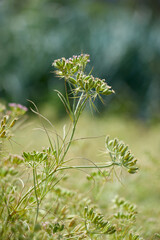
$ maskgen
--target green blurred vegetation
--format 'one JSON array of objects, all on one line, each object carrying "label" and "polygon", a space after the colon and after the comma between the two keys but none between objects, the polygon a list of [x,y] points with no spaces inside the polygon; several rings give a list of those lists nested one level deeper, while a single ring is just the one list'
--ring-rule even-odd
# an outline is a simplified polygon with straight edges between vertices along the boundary
[{"label": "green blurred vegetation", "polygon": [[88,0],[75,1],[71,0],[30,0],[26,1],[10,0],[1,0],[0,5],[0,69],[1,73],[0,82],[0,99],[4,99],[11,102],[18,102],[26,104],[26,99],[32,100],[39,105],[48,102],[55,107],[61,112],[61,105],[57,104],[57,100],[53,93],[53,89],[62,89],[61,81],[57,80],[51,72],[54,69],[50,66],[53,60],[64,56],[68,58],[74,54],[87,53],[91,55],[91,63],[90,68],[94,65],[93,74],[98,76],[107,80],[108,84],[112,85],[116,92],[116,96],[111,96],[102,110],[108,109],[112,112],[118,113],[123,112],[144,118],[160,117],[160,66],[160,1],[158,0],[152,1],[148,1]]}]

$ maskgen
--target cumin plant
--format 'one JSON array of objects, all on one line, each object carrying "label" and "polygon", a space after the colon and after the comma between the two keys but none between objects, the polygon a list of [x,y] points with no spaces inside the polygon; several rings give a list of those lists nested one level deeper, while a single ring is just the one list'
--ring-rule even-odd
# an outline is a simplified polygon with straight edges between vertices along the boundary
[{"label": "cumin plant", "polygon": [[[9,104],[10,112],[8,115],[5,106],[1,106],[1,126],[0,130],[1,164],[2,166],[0,183],[1,185],[0,197],[1,201],[0,211],[1,215],[0,220],[0,233],[1,239],[5,240],[9,239],[13,240],[22,239],[85,239],[118,239],[135,240],[141,239],[137,233],[133,231],[132,227],[136,218],[136,214],[135,207],[131,204],[121,200],[116,199],[115,204],[125,212],[119,211],[112,216],[107,218],[100,211],[97,205],[92,202],[89,198],[85,198],[82,194],[61,187],[60,183],[66,179],[65,170],[78,169],[92,169],[96,172],[91,174],[89,178],[91,179],[97,175],[101,178],[107,177],[108,169],[119,168],[127,171],[131,174],[135,174],[138,170],[137,164],[137,160],[131,152],[126,144],[116,138],[111,140],[107,135],[105,142],[105,151],[106,161],[95,163],[90,160],[88,165],[70,165],[71,159],[66,158],[74,141],[74,137],[78,121],[88,101],[91,107],[96,108],[94,103],[97,97],[103,102],[103,97],[114,93],[114,90],[108,85],[104,79],[100,79],[91,75],[91,72],[86,74],[86,66],[89,61],[89,55],[84,54],[67,59],[63,58],[54,61],[53,65],[56,69],[55,73],[59,78],[64,80],[65,88],[65,93],[64,95],[56,89],[56,92],[63,103],[72,125],[67,129],[63,127],[63,136],[60,135],[50,121],[41,115],[36,105],[32,102],[33,107],[30,109],[40,118],[43,128],[47,135],[49,143],[48,147],[41,150],[42,151],[23,152],[22,156],[9,155],[2,151],[2,146],[4,140],[11,139],[12,135],[10,131],[16,125],[17,119],[26,112],[26,108],[17,104]],[[54,138],[51,137],[44,123],[45,119],[54,129]],[[26,181],[26,172],[30,172],[30,179]],[[17,168],[22,167],[24,171],[23,176]],[[10,166],[14,167],[13,171],[10,170]]]}]

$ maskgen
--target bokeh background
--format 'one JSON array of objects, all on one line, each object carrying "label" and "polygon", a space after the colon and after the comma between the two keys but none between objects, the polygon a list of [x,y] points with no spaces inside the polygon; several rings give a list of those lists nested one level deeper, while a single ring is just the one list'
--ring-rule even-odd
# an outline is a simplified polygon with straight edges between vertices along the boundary
[{"label": "bokeh background", "polygon": [[58,108],[58,112],[64,111],[62,105],[55,104],[56,99],[53,93],[54,88],[62,90],[62,82],[55,78],[51,65],[54,60],[63,56],[67,58],[73,55],[84,53],[89,53],[91,57],[90,70],[94,65],[93,72],[94,75],[106,79],[109,85],[113,87],[117,94],[110,97],[105,106],[101,107],[103,111],[110,111],[116,113],[123,113],[144,119],[157,119],[160,115],[159,111],[160,107],[160,0],[72,0],[29,0],[25,1],[13,0],[0,0],[0,98],[12,102],[19,102],[26,105],[27,103],[26,99],[30,99],[39,105],[46,103]]}]

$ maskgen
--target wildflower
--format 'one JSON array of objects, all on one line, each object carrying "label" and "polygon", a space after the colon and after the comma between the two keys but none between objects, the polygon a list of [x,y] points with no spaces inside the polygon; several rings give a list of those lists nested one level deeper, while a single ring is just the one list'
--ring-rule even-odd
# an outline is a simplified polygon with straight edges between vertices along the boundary
[{"label": "wildflower", "polygon": [[17,115],[21,115],[25,114],[28,110],[28,108],[20,104],[13,103],[9,103],[8,105],[11,109],[11,111]]}]

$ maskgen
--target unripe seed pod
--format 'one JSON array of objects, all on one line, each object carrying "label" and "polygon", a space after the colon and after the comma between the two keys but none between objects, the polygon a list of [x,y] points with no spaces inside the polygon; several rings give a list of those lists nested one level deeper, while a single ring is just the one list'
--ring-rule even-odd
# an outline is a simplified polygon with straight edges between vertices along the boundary
[{"label": "unripe seed pod", "polygon": [[106,89],[102,89],[102,93],[103,95],[107,95],[108,93],[108,89],[104,88]]},{"label": "unripe seed pod", "polygon": [[12,128],[15,124],[17,120],[16,117],[11,123],[9,127],[10,128]]},{"label": "unripe seed pod", "polygon": [[3,118],[3,122],[5,125],[7,118],[5,115]]},{"label": "unripe seed pod", "polygon": [[135,172],[139,169],[137,167],[133,167],[133,168],[128,169],[128,172],[131,174],[137,173]]},{"label": "unripe seed pod", "polygon": [[77,65],[74,69],[74,73],[75,73],[79,70],[79,66]]},{"label": "unripe seed pod", "polygon": [[87,76],[83,79],[86,80],[88,80],[92,77],[88,76]]},{"label": "unripe seed pod", "polygon": [[100,93],[104,95],[109,95],[115,92],[113,90],[109,90],[109,88],[102,91],[104,92]]},{"label": "unripe seed pod", "polygon": [[98,217],[98,222],[100,222],[103,218],[102,214],[101,216],[100,214]]},{"label": "unripe seed pod", "polygon": [[93,80],[91,76],[90,75],[88,80],[89,84],[93,83]]},{"label": "unripe seed pod", "polygon": [[70,64],[68,63],[66,63],[66,66],[67,70],[70,70]]},{"label": "unripe seed pod", "polygon": [[93,79],[94,84],[93,88],[96,88],[97,84],[97,82]]},{"label": "unripe seed pod", "polygon": [[98,86],[100,85],[96,86],[96,91],[98,94],[100,90],[100,86]]},{"label": "unripe seed pod", "polygon": [[110,95],[111,94],[116,92],[113,90],[108,89],[108,93],[105,95]]},{"label": "unripe seed pod", "polygon": [[1,128],[0,133],[2,133],[5,129],[6,125],[3,125]]},{"label": "unripe seed pod", "polygon": [[25,157],[27,159],[28,158],[28,154],[25,152],[23,152],[24,159]]},{"label": "unripe seed pod", "polygon": [[127,165],[129,166],[133,166],[136,165],[137,160],[132,161],[131,159],[131,161],[127,161]]},{"label": "unripe seed pod", "polygon": [[88,91],[89,89],[89,85],[87,81],[85,84],[85,90]]},{"label": "unripe seed pod", "polygon": [[102,229],[103,228],[109,223],[107,222],[103,222],[101,225]]},{"label": "unripe seed pod", "polygon": [[69,80],[72,84],[76,84],[76,80],[72,77],[70,77]]},{"label": "unripe seed pod", "polygon": [[105,90],[107,85],[104,81],[101,85],[101,89],[104,90]]},{"label": "unripe seed pod", "polygon": [[113,145],[114,141],[112,140],[110,140],[108,145],[111,147],[113,147]]},{"label": "unripe seed pod", "polygon": [[129,151],[128,151],[124,157],[124,160],[128,160],[128,159],[131,154]]},{"label": "unripe seed pod", "polygon": [[82,89],[84,89],[83,83],[81,79],[79,79],[78,82]]},{"label": "unripe seed pod", "polygon": [[71,227],[73,227],[76,221],[75,222],[75,218],[73,218],[70,222],[68,226]]},{"label": "unripe seed pod", "polygon": [[105,141],[108,146],[109,142],[109,136],[107,136],[106,139],[106,141]]},{"label": "unripe seed pod", "polygon": [[91,217],[93,213],[93,208],[91,208],[89,212],[89,217]]},{"label": "unripe seed pod", "polygon": [[128,159],[128,162],[131,162],[134,158],[133,154],[132,156],[131,154]]},{"label": "unripe seed pod", "polygon": [[113,227],[112,226],[110,230],[109,228],[108,234],[112,234],[117,231],[116,230],[114,227]]},{"label": "unripe seed pod", "polygon": [[96,214],[94,211],[93,211],[90,217],[91,220],[93,220]]},{"label": "unripe seed pod", "polygon": [[104,222],[103,216],[99,221],[99,224],[103,224]]},{"label": "unripe seed pod", "polygon": [[76,232],[77,232],[81,229],[82,225],[80,224],[76,226],[73,231]]},{"label": "unripe seed pod", "polygon": [[[112,150],[114,153],[116,152],[117,148],[117,146],[114,146]],[[114,144],[114,143],[113,142],[113,144]]]},{"label": "unripe seed pod", "polygon": [[42,158],[43,157],[43,153],[39,153],[38,156],[38,158]]},{"label": "unripe seed pod", "polygon": [[58,68],[62,66],[61,65],[60,61],[56,61],[54,64],[56,65],[54,66]]},{"label": "unripe seed pod", "polygon": [[67,207],[65,205],[61,210],[61,214],[64,215],[65,215],[67,211]]},{"label": "unripe seed pod", "polygon": [[48,157],[47,153],[46,155],[45,153],[43,156],[43,160],[42,158],[43,161],[47,159]]},{"label": "unripe seed pod", "polygon": [[66,62],[66,60],[63,56],[62,58],[62,61],[60,62],[62,66],[64,66]]},{"label": "unripe seed pod", "polygon": [[89,82],[89,87],[90,89],[94,88],[94,82],[92,81]]},{"label": "unripe seed pod", "polygon": [[5,138],[6,136],[6,131],[4,131],[0,134],[0,138]]},{"label": "unripe seed pod", "polygon": [[4,125],[4,121],[2,119],[1,122],[1,127]]},{"label": "unripe seed pod", "polygon": [[86,218],[88,211],[88,207],[85,207],[84,210],[84,215]]},{"label": "unripe seed pod", "polygon": [[80,76],[80,72],[78,72],[76,78],[78,80]]},{"label": "unripe seed pod", "polygon": [[124,155],[128,148],[128,146],[125,146],[121,151],[121,156],[125,156]]},{"label": "unripe seed pod", "polygon": [[114,147],[117,145],[118,141],[115,137],[113,144]]},{"label": "unripe seed pod", "polygon": [[124,148],[124,144],[120,143],[122,144],[119,144],[118,149],[120,151]]},{"label": "unripe seed pod", "polygon": [[135,161],[131,161],[135,164],[137,163],[137,159],[133,160]]},{"label": "unripe seed pod", "polygon": [[98,214],[96,213],[92,221],[94,222],[92,223],[96,223],[98,218]]}]

